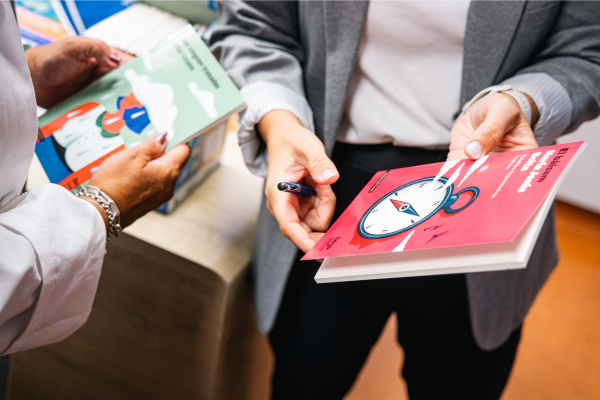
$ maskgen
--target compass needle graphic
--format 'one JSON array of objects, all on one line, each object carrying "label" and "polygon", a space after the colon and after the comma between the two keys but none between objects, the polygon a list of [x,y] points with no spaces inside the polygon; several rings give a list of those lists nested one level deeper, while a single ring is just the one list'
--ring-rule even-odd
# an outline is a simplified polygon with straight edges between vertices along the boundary
[{"label": "compass needle graphic", "polygon": [[409,202],[408,203],[392,199],[390,199],[398,211],[417,216],[419,216],[419,215]]},{"label": "compass needle graphic", "polygon": [[[442,177],[431,177],[415,180],[393,190],[382,197],[368,209],[361,219],[358,225],[358,234],[366,239],[378,239],[393,236],[412,229],[435,215],[440,211],[446,214],[454,214],[463,210],[472,204],[478,196],[480,190],[475,187],[466,188],[456,193],[453,193],[455,187],[453,183],[459,176],[464,163],[457,168],[451,178]],[[452,208],[461,194],[469,192],[473,195],[468,203],[458,208]],[[442,224],[435,226],[432,230],[439,228]]]}]

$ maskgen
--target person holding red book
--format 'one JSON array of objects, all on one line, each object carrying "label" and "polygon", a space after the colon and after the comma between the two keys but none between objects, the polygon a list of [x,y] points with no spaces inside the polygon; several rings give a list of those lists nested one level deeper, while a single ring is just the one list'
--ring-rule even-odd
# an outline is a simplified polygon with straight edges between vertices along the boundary
[{"label": "person holding red book", "polygon": [[[347,393],[392,311],[398,315],[398,340],[405,352],[403,372],[411,399],[499,399],[508,378],[519,341],[522,322],[537,293],[558,261],[552,211],[547,219],[525,270],[433,276],[317,285],[313,279],[320,263],[299,261],[377,171],[463,158],[477,159],[487,154],[528,149],[553,143],[556,138],[600,113],[600,2],[468,2],[351,1],[315,2],[276,1],[262,2],[228,1],[220,3],[221,23],[211,34],[212,48],[244,96],[248,107],[240,122],[239,139],[248,169],[266,178],[265,192],[257,229],[252,263],[255,281],[255,315],[260,330],[268,334],[275,356],[272,399],[340,399]],[[300,196],[277,191],[278,182],[301,183],[315,188],[316,196]]]}]

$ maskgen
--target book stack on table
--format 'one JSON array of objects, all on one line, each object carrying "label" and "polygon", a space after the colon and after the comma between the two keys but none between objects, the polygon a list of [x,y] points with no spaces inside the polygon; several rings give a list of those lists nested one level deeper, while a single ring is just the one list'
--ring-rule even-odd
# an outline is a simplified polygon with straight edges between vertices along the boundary
[{"label": "book stack on table", "polygon": [[[142,3],[137,3],[109,17],[86,30],[83,36],[102,40],[111,46],[130,54],[137,55],[141,54],[152,49],[175,34],[189,23],[187,19]],[[194,27],[201,35],[206,27],[202,25],[195,25]]]}]

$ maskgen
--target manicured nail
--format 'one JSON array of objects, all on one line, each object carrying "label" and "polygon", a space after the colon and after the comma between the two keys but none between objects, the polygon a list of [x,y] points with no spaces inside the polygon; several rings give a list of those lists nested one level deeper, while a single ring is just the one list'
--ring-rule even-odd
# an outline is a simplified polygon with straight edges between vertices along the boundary
[{"label": "manicured nail", "polygon": [[121,57],[118,56],[114,54],[110,54],[109,57],[109,59],[118,64],[122,61]]},{"label": "manicured nail", "polygon": [[482,153],[482,146],[479,142],[475,141],[468,144],[466,149],[469,154],[470,155],[475,159],[479,159]]},{"label": "manicured nail", "polygon": [[165,143],[167,139],[167,132],[164,132],[157,134],[154,138],[162,144],[166,144]]},{"label": "manicured nail", "polygon": [[321,175],[321,179],[324,181],[325,181],[331,177],[337,175],[337,172],[331,169],[326,169],[328,170],[323,171]]}]

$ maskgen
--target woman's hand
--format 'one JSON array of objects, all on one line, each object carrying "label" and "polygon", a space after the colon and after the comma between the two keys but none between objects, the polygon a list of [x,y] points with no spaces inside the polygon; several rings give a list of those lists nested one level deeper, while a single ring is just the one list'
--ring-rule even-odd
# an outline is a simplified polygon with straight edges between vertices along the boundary
[{"label": "woman's hand", "polygon": [[[450,151],[448,155],[448,160],[465,158],[478,159],[484,155],[523,150],[539,147],[538,146],[533,133],[517,101],[511,96],[500,93],[495,93],[485,97],[459,119],[451,130]],[[534,102],[528,95],[524,94],[528,99],[532,107],[532,127],[540,116]]]},{"label": "woman's hand", "polygon": [[144,140],[137,146],[123,150],[112,156],[103,163],[93,175],[89,184],[98,188],[107,193],[115,202],[121,214],[121,227],[126,227],[148,212],[153,210],[171,198],[173,194],[175,184],[181,169],[189,157],[190,151],[188,144],[181,144],[162,154],[167,145],[166,132]]},{"label": "woman's hand", "polygon": [[49,108],[85,87],[96,79],[133,58],[132,56],[110,47],[106,43],[95,39],[79,37],[70,37],[49,45],[30,48],[25,52],[35,91],[37,103],[40,107]]},{"label": "woman's hand", "polygon": [[[329,225],[334,212],[336,199],[330,185],[339,179],[339,174],[334,164],[327,156],[322,142],[311,132],[303,127],[295,116],[287,111],[275,110],[264,116],[258,127],[267,145],[268,155],[268,171],[265,189],[267,200],[267,208],[276,219],[282,233],[304,252],[308,252],[323,235]],[[282,192],[277,189],[278,182],[302,183],[314,188],[317,196],[305,196]]]}]

